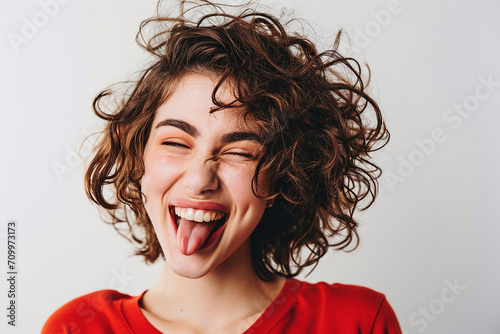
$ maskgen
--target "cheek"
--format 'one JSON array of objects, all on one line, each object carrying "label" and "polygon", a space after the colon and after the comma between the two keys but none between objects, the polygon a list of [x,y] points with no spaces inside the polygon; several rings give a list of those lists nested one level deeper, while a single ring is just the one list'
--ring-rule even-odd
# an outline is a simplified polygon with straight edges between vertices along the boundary
[{"label": "cheek", "polygon": [[153,194],[157,192],[161,192],[162,188],[169,187],[171,171],[172,172],[168,166],[163,166],[161,162],[159,162],[145,167],[145,171],[142,180],[141,184],[143,192]]},{"label": "cheek", "polygon": [[145,197],[145,207],[151,217],[163,212],[163,202],[164,194],[171,188],[178,176],[179,172],[179,168],[177,168],[173,165],[165,163],[164,159],[160,159],[154,160],[150,159],[145,161],[145,171],[141,181],[141,188],[142,192]]},{"label": "cheek", "polygon": [[[263,213],[267,201],[259,198],[255,196],[252,190],[252,180],[254,173],[254,169],[246,166],[225,168],[220,174],[224,181],[238,210],[242,210],[246,215],[250,215],[253,217],[261,215]],[[268,189],[267,183],[259,181],[257,189],[263,196]]]},{"label": "cheek", "polygon": [[[229,166],[224,168],[223,168],[220,174],[224,180],[224,182],[235,196],[237,196],[248,201],[249,198],[255,199],[255,201],[263,201],[255,196],[252,190],[253,179],[255,171],[254,166]],[[261,173],[257,180],[258,182],[255,188],[257,194],[264,197],[268,195],[270,190],[270,177],[265,173]]]},{"label": "cheek", "polygon": [[224,166],[224,165],[219,168],[219,177],[223,180],[224,184],[228,187],[231,193],[232,197],[237,198],[245,198],[248,200],[249,197],[255,197],[252,192],[252,184],[253,170],[247,166],[244,165],[240,166]]}]

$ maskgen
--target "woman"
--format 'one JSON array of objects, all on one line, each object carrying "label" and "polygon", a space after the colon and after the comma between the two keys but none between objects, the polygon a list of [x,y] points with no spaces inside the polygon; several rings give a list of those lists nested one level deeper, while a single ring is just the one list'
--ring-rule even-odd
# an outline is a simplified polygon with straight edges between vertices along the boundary
[{"label": "woman", "polygon": [[[273,16],[248,10],[236,16],[223,13],[219,7],[203,2],[213,13],[189,21],[190,10],[185,10],[177,17],[157,17],[144,21],[138,35],[141,45],[155,57],[155,61],[109,114],[101,106],[114,93],[107,89],[94,100],[95,113],[108,124],[84,179],[89,198],[106,210],[116,228],[139,246],[136,253],[151,263],[161,258],[165,259],[164,270],[155,285],[139,296],[133,297],[111,290],[98,291],[75,299],[57,310],[44,325],[44,333],[401,333],[395,314],[383,295],[364,287],[324,283],[310,284],[293,278],[305,268],[316,264],[330,247],[344,248],[357,239],[354,210],[364,199],[366,208],[374,201],[380,169],[369,160],[369,153],[386,144],[388,135],[377,104],[367,95],[357,62],[343,57],[333,50],[319,54],[313,44],[305,38],[287,33],[284,26]],[[144,43],[144,33],[155,28],[157,32]],[[115,196],[110,200],[104,193],[110,185]]]}]

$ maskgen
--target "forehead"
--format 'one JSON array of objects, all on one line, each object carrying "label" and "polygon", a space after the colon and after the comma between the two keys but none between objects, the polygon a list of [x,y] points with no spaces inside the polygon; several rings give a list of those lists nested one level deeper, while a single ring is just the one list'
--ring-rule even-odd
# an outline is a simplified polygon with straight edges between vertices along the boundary
[{"label": "forehead", "polygon": [[[223,109],[211,112],[216,106],[212,99],[213,92],[219,78],[198,74],[188,74],[183,77],[167,99],[157,110],[153,124],[153,129],[159,123],[166,119],[180,119],[201,126],[203,128],[217,126],[224,128],[251,129],[258,132],[258,127],[255,120],[249,115],[244,117],[246,113],[244,108],[235,108]],[[223,103],[230,103],[236,98],[229,83],[225,83],[217,91],[216,99]]]},{"label": "forehead", "polygon": [[[178,100],[197,98],[197,102],[206,101],[210,102],[212,93],[214,88],[217,83],[217,78],[210,76],[193,73],[188,73],[181,78],[178,82],[170,97],[166,100],[172,102]],[[219,95],[227,100],[228,100],[232,97],[228,85],[224,85],[219,91]]]}]

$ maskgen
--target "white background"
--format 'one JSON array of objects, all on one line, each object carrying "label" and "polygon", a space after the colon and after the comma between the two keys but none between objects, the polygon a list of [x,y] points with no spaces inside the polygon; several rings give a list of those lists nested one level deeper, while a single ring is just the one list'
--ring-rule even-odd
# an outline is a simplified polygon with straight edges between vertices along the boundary
[{"label": "white background", "polygon": [[[390,144],[378,158],[384,169],[381,194],[374,207],[361,215],[361,246],[353,253],[331,252],[306,280],[349,283],[364,285],[385,293],[395,310],[405,333],[500,333],[500,271],[498,257],[500,253],[499,177],[500,123],[500,42],[500,2],[493,0],[468,1],[434,0],[369,1],[299,0],[284,2],[261,1],[278,11],[284,6],[310,23],[317,33],[312,39],[321,41],[323,48],[333,41],[334,32],[342,27],[350,36],[355,56],[369,64],[372,70],[372,91],[384,111],[392,137]],[[0,18],[1,81],[0,94],[0,207],[1,271],[7,272],[5,243],[8,219],[17,220],[18,304],[17,327],[6,326],[7,281],[0,279],[0,332],[5,333],[36,333],[55,309],[74,297],[100,289],[113,288],[129,294],[138,294],[155,282],[161,265],[145,266],[138,257],[131,257],[132,249],[111,227],[101,222],[96,208],[86,199],[83,188],[83,161],[74,155],[86,135],[101,126],[91,111],[91,101],[98,92],[110,84],[125,79],[142,68],[144,54],[133,42],[139,22],[154,13],[155,1],[108,0],[102,1],[64,1],[47,16],[40,1],[1,1]],[[29,22],[39,24],[37,31],[26,32]],[[497,82],[489,90],[480,80]],[[25,39],[21,44],[12,43],[13,35]],[[465,117],[455,113],[457,106],[467,112]],[[428,143],[437,130],[439,142]],[[450,291],[449,284],[459,287]]]}]

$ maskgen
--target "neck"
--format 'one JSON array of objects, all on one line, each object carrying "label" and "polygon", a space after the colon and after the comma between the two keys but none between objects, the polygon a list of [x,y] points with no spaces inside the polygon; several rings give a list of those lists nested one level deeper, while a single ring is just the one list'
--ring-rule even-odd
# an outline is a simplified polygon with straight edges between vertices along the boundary
[{"label": "neck", "polygon": [[284,279],[278,278],[271,282],[264,282],[257,276],[251,264],[250,249],[249,243],[245,243],[238,251],[220,265],[201,278],[194,279],[178,276],[166,263],[160,278],[154,286],[146,293],[144,301],[145,308],[159,317],[170,321],[193,323],[195,327],[216,329],[233,322],[242,321],[242,319],[256,319],[272,301],[276,297],[284,283]]}]

